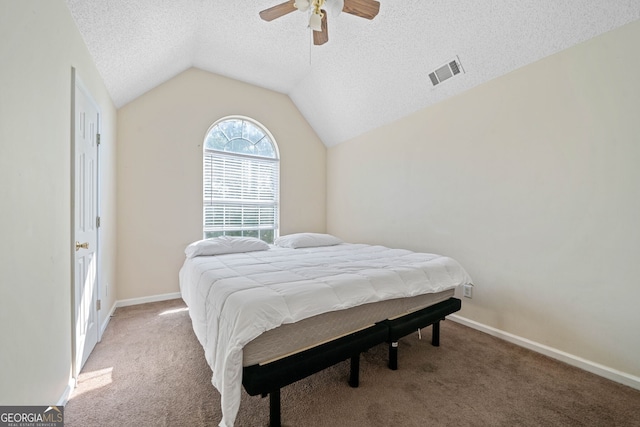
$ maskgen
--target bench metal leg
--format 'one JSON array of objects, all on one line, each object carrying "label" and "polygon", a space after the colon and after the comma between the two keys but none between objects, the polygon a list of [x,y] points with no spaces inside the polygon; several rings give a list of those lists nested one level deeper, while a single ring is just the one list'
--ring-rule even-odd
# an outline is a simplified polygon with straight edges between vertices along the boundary
[{"label": "bench metal leg", "polygon": [[432,324],[432,345],[438,347],[440,344],[440,321],[438,321]]},{"label": "bench metal leg", "polygon": [[349,385],[354,388],[357,388],[359,385],[359,371],[360,357],[359,353],[352,356],[350,364],[350,372]]},{"label": "bench metal leg", "polygon": [[271,391],[269,395],[270,399],[270,427],[281,427],[281,410],[280,389],[276,389],[278,390]]},{"label": "bench metal leg", "polygon": [[397,341],[389,343],[389,362],[388,367],[392,370],[397,370],[398,368],[398,342]]}]

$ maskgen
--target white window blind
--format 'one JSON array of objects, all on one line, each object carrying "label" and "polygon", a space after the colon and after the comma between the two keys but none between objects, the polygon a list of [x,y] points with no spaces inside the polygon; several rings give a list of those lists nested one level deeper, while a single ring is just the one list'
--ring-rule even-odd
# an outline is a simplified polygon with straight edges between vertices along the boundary
[{"label": "white window blind", "polygon": [[275,237],[278,226],[279,165],[278,160],[237,154],[231,154],[205,149],[203,170],[204,174],[204,233],[206,238],[222,235],[236,235],[257,237],[271,243]]}]

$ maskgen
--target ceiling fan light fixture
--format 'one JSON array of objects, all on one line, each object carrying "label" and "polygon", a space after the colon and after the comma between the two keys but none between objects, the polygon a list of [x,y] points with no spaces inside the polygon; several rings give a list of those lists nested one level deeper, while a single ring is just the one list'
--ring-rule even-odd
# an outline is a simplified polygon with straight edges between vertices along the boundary
[{"label": "ceiling fan light fixture", "polygon": [[308,28],[313,29],[313,44],[319,46],[328,42],[328,32],[327,15],[332,18],[337,16],[342,12],[370,20],[376,17],[380,8],[380,2],[377,0],[287,0],[283,2],[259,12],[261,19],[268,22],[288,14],[297,10],[307,12],[309,16],[308,21]]},{"label": "ceiling fan light fixture", "polygon": [[335,0],[327,3],[328,7],[327,6],[328,12],[330,17],[335,17],[339,15],[342,11],[344,7],[344,0]]},{"label": "ceiling fan light fixture", "polygon": [[315,12],[310,15],[309,24],[309,28],[310,28],[314,31],[322,31],[322,19],[323,15],[320,11],[320,14]]},{"label": "ceiling fan light fixture", "polygon": [[296,0],[294,4],[294,7],[301,11],[306,11],[310,8],[311,4],[312,3],[308,0]]}]

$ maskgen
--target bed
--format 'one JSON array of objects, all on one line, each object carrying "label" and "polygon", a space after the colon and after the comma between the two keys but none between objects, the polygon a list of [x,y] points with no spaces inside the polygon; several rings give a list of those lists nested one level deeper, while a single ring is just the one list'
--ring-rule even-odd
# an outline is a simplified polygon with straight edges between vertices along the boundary
[{"label": "bed", "polygon": [[185,249],[186,258],[179,274],[181,295],[188,307],[195,334],[205,351],[205,357],[213,372],[212,383],[220,393],[223,418],[219,426],[233,426],[239,407],[242,386],[251,395],[271,395],[271,426],[280,424],[279,388],[343,360],[351,359],[350,385],[358,386],[359,354],[372,346],[389,342],[390,368],[397,368],[397,340],[417,328],[434,325],[433,342],[437,346],[439,320],[460,308],[460,301],[452,296],[456,287],[471,283],[471,279],[459,263],[449,257],[369,245],[345,243],[330,234],[300,233],[276,238],[276,245],[269,245],[256,239],[225,237],[194,242]]}]

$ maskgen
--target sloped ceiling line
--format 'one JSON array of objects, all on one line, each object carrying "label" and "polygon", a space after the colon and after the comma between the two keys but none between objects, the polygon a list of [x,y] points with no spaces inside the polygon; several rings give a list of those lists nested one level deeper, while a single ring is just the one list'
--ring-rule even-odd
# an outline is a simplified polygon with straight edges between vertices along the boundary
[{"label": "sloped ceiling line", "polygon": [[[65,0],[117,108],[191,67],[195,67],[289,95],[326,146],[333,146],[564,49],[640,18],[640,3],[636,0],[575,0],[569,3],[546,0],[524,0],[517,2],[462,0],[439,2],[432,0],[381,0],[380,14],[370,21],[342,13],[329,23],[330,41],[322,46],[309,47],[310,35],[304,14],[297,11],[267,23],[260,19],[258,12],[274,5],[280,0],[243,0],[231,2],[219,0]],[[457,55],[464,65],[465,73],[434,88],[427,74]]]}]

